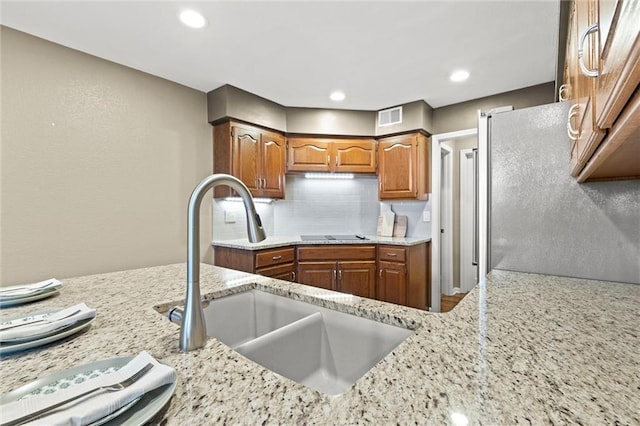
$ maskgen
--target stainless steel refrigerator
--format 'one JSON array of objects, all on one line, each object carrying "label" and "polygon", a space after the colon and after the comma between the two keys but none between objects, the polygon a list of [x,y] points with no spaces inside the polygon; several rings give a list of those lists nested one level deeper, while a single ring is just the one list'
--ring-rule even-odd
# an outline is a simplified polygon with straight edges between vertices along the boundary
[{"label": "stainless steel refrigerator", "polygon": [[541,106],[511,111],[479,114],[478,135],[479,139],[477,177],[478,192],[476,229],[479,273],[481,277],[493,269],[497,269],[632,283],[640,283],[640,180],[578,184],[569,174],[570,144],[566,128],[569,105],[565,103],[554,103]]}]

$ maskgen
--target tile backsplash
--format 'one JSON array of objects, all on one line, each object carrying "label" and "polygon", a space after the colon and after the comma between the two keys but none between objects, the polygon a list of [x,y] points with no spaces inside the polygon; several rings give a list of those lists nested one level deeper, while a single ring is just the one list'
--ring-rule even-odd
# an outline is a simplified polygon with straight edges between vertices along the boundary
[{"label": "tile backsplash", "polygon": [[[359,176],[350,180],[305,179],[304,176],[292,175],[286,177],[286,196],[284,200],[276,200],[270,204],[255,203],[262,220],[267,236],[294,236],[304,234],[365,234],[372,235],[376,233],[377,221],[382,206],[390,205],[396,214],[408,216],[407,236],[431,236],[430,222],[422,222],[422,213],[425,209],[430,210],[430,202],[419,201],[379,202],[378,197],[378,180],[376,176]],[[246,237],[246,220],[242,202],[219,200],[213,200],[213,240],[224,240]],[[225,223],[225,211],[235,212],[235,223]]]}]

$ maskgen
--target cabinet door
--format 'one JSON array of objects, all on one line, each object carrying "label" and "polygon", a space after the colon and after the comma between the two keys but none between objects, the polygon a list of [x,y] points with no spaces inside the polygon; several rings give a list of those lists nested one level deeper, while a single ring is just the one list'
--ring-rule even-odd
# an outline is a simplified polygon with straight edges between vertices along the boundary
[{"label": "cabinet door", "polygon": [[332,143],[333,171],[338,172],[367,173],[375,173],[376,169],[376,154],[375,150],[376,144],[374,140],[365,141],[363,140],[347,140],[343,141],[336,141]]},{"label": "cabinet door", "polygon": [[[575,102],[578,104],[577,111],[578,134],[576,144],[577,158],[571,171],[572,176],[578,175],[604,137],[604,132],[597,128],[595,121],[595,93],[596,83],[595,79],[586,75],[580,65],[577,80],[577,90]],[[595,56],[595,35],[590,35],[586,37],[584,45],[580,46],[583,35],[594,19],[593,1],[576,1],[575,10],[578,34],[577,49],[583,48],[583,55],[582,62],[586,68],[593,69],[596,65]]]},{"label": "cabinet door", "polygon": [[380,142],[378,147],[379,165],[379,199],[398,199],[417,198],[416,176],[417,142],[415,135],[386,138]]},{"label": "cabinet door", "polygon": [[375,277],[376,265],[375,261],[343,261],[338,263],[338,272],[337,289],[338,291],[368,298],[375,298]]},{"label": "cabinet door", "polygon": [[288,171],[328,172],[331,171],[330,148],[331,144],[329,140],[310,138],[288,138]]},{"label": "cabinet door", "polygon": [[379,273],[377,291],[377,299],[384,301],[401,305],[407,305],[407,274],[406,267],[403,263],[379,262]]},{"label": "cabinet door", "polygon": [[598,76],[594,78],[596,86],[595,101],[595,119],[597,127],[601,129],[610,129],[640,83],[640,2],[636,1],[610,0],[594,0],[594,12],[590,23],[598,23],[598,30],[595,36],[595,51],[594,65],[598,70]]},{"label": "cabinet door", "polygon": [[284,198],[285,194],[285,171],[286,152],[284,136],[276,133],[262,131],[261,136],[261,149],[260,188],[260,194],[265,197],[276,198]]},{"label": "cabinet door", "polygon": [[233,175],[241,180],[250,190],[252,195],[256,196],[260,194],[259,182],[260,152],[259,140],[260,134],[257,129],[246,126],[232,126],[233,150]]},{"label": "cabinet door", "polygon": [[298,267],[297,282],[304,284],[331,290],[335,290],[335,283],[337,275],[336,262],[299,262]]}]

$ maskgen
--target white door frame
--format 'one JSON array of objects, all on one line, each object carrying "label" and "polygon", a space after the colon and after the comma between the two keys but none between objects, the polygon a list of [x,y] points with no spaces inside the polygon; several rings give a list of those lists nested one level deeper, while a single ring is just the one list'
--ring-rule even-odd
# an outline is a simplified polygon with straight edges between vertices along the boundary
[{"label": "white door frame", "polygon": [[441,292],[448,295],[452,295],[454,286],[453,279],[453,154],[454,150],[446,145],[441,144],[441,201],[440,228],[446,231],[440,234],[441,278],[440,280]]},{"label": "white door frame", "polygon": [[434,135],[431,138],[431,171],[432,183],[431,204],[432,219],[431,226],[431,250],[432,254],[431,265],[431,310],[439,313],[441,309],[440,304],[441,293],[440,282],[441,273],[440,268],[440,233],[441,225],[440,213],[441,193],[440,195],[441,176],[440,164],[441,158],[441,142],[448,140],[462,138],[478,134],[478,129],[474,128],[465,130]]},{"label": "white door frame", "polygon": [[474,203],[474,191],[473,184],[474,180],[473,153],[473,149],[464,149],[460,151],[459,159],[460,163],[460,198],[459,202],[460,208],[460,239],[459,243],[460,251],[460,291],[465,293],[470,291],[474,287],[477,282],[477,266],[472,266],[474,235],[473,215]]}]

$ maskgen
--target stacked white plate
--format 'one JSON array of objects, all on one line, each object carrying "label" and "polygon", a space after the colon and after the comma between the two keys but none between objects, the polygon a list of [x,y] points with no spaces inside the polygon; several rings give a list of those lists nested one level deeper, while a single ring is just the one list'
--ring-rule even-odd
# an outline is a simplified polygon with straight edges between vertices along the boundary
[{"label": "stacked white plate", "polygon": [[65,309],[56,309],[8,318],[0,322],[0,356],[44,345],[77,333],[88,327],[95,318],[96,311],[81,303]]},{"label": "stacked white plate", "polygon": [[63,283],[54,278],[47,280],[31,284],[20,285],[4,287],[0,287],[0,308],[17,305],[50,297],[59,293],[59,290]]},{"label": "stacked white plate", "polygon": [[[0,410],[3,424],[19,424],[36,420],[41,424],[85,424],[94,426],[101,425],[144,424],[153,418],[166,404],[174,393],[176,385],[176,377],[174,368],[157,362],[148,352],[142,352],[138,356],[108,359],[90,363],[54,373],[27,384],[0,397]],[[130,380],[126,386],[111,386],[135,376],[135,381]]]}]

